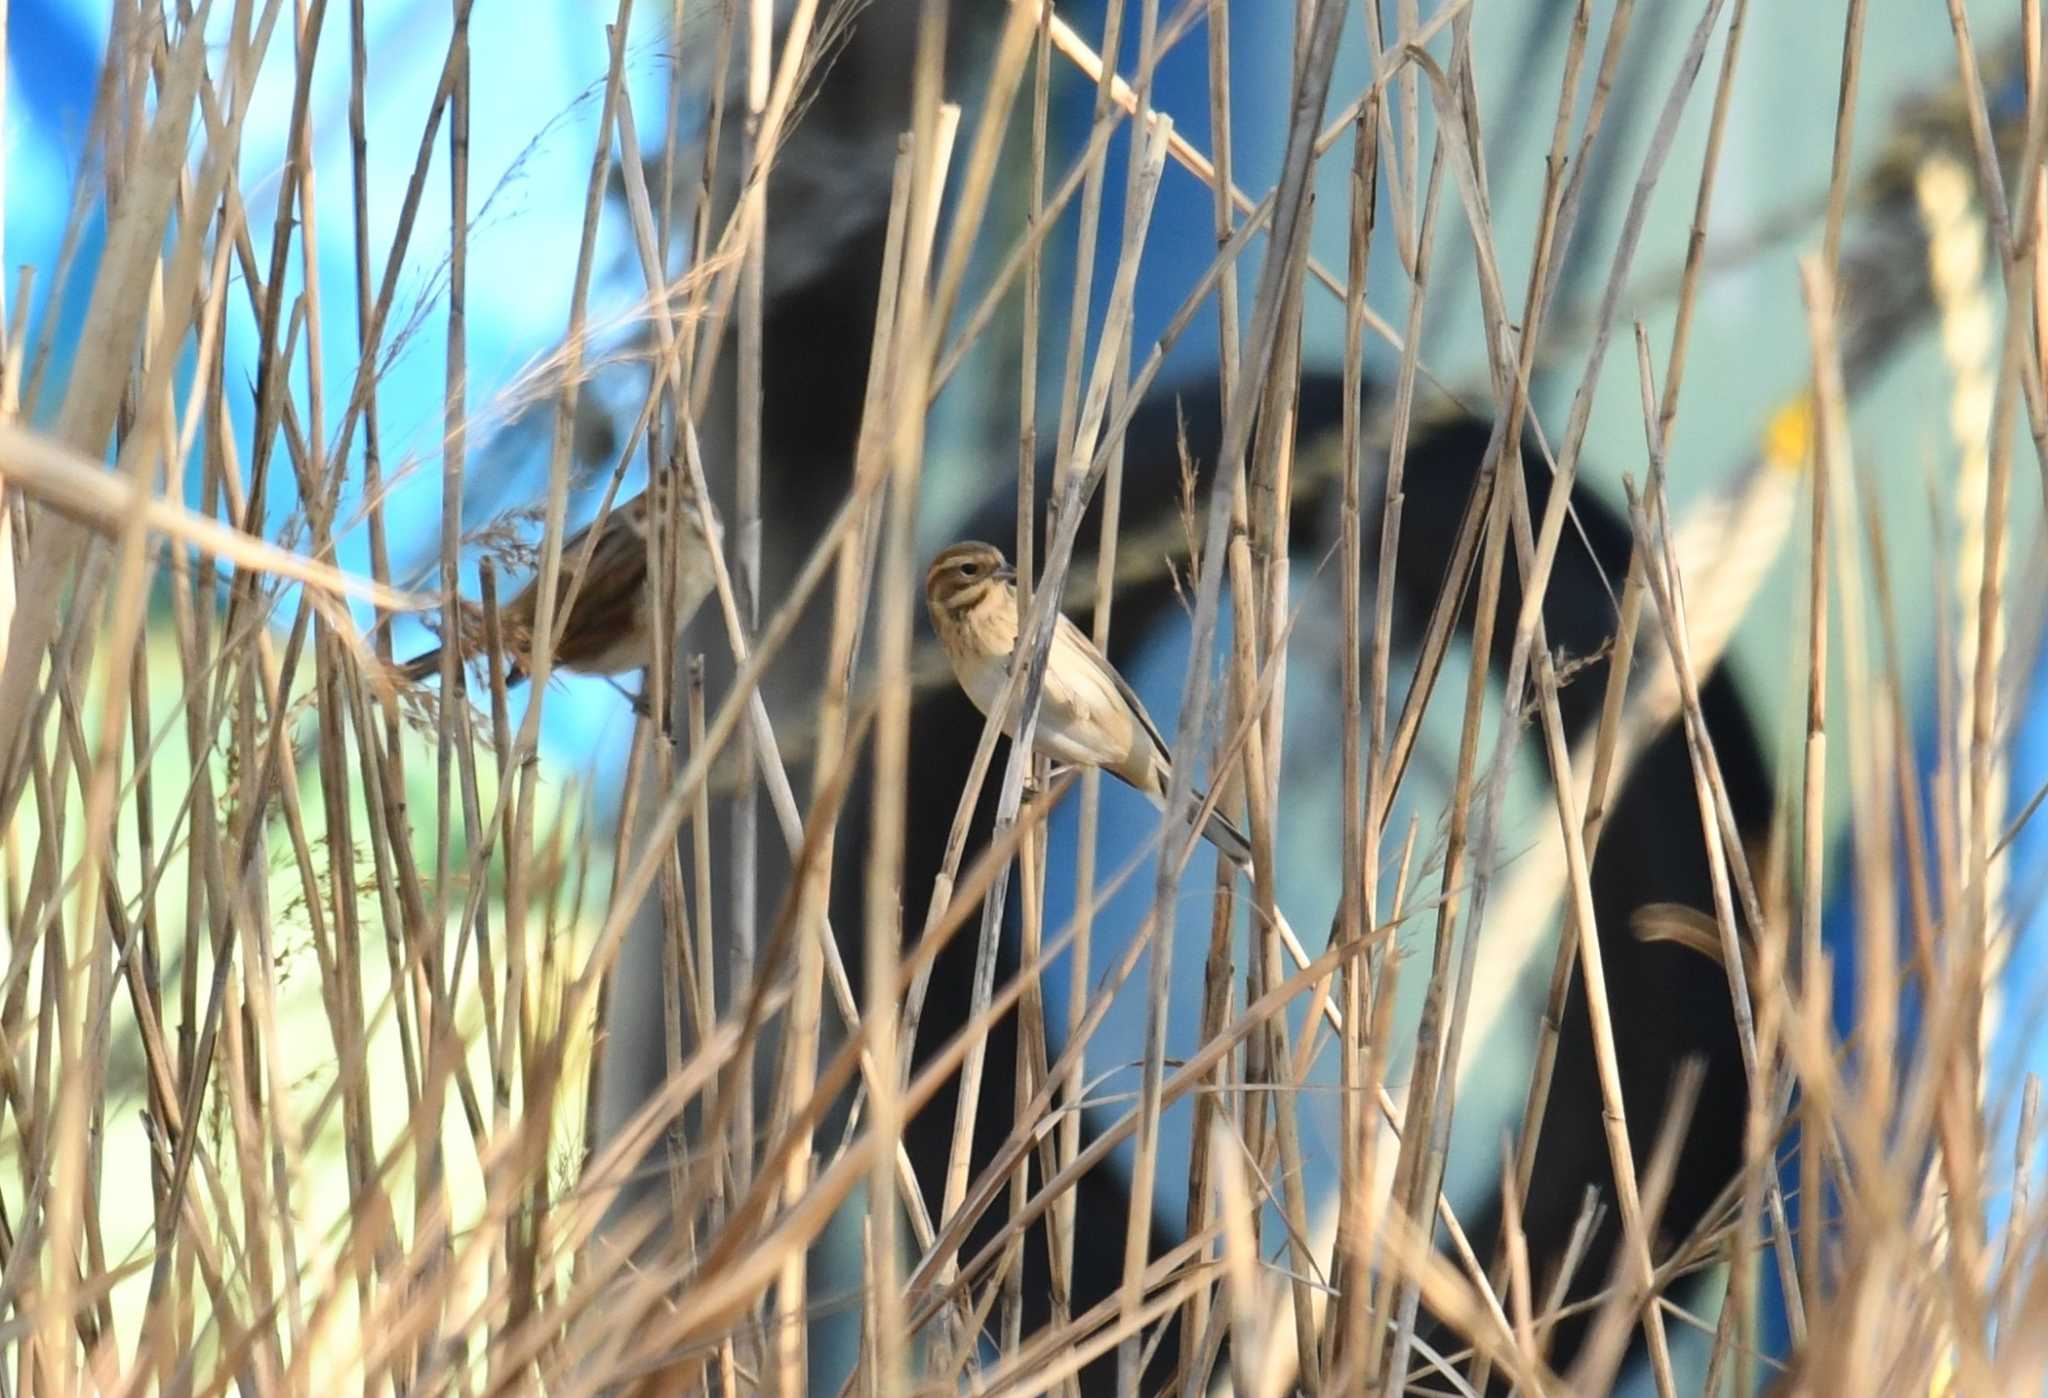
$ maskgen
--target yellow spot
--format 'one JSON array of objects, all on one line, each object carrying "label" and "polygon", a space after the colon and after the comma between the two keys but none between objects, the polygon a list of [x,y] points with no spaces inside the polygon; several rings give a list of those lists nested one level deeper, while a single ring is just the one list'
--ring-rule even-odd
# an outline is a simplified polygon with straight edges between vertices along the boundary
[{"label": "yellow spot", "polygon": [[1764,430],[1762,446],[1764,458],[1768,464],[1785,469],[1801,469],[1811,457],[1814,440],[1814,408],[1811,393],[1803,393],[1772,414]]}]

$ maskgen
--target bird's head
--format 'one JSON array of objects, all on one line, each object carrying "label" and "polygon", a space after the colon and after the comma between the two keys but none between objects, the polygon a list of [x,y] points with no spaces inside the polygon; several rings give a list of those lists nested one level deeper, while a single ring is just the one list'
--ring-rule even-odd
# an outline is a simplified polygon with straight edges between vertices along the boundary
[{"label": "bird's head", "polygon": [[1014,571],[998,548],[983,542],[969,541],[949,546],[935,558],[927,571],[925,586],[928,603],[936,611],[960,614],[970,611],[996,588],[1007,588],[1015,579]]}]

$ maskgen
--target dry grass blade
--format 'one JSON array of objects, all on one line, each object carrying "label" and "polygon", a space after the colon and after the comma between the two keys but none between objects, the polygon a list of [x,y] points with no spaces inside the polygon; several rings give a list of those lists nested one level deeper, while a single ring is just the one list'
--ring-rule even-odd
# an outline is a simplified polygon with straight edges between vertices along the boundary
[{"label": "dry grass blade", "polygon": [[[1999,1038],[2035,1007],[2001,992],[2035,803],[2007,810],[2035,561],[2013,478],[2021,414],[2047,470],[2048,87],[2039,0],[2021,0],[2018,46],[1952,0],[1953,89],[1904,145],[1857,132],[1892,22],[1881,6],[1845,6],[1832,143],[1772,156],[1816,188],[1801,208],[1812,381],[1684,519],[1671,506],[1711,435],[1700,401],[1710,268],[1735,259],[1724,164],[1761,51],[1782,62],[1786,7],[1551,4],[1519,41],[1500,7],[1416,0],[1333,1],[1107,0],[1097,32],[1051,1],[619,1],[567,21],[574,92],[540,129],[463,0],[414,15],[401,64],[368,0],[115,6],[56,257],[0,297],[0,1155],[0,1396],[67,1393],[983,1392],[1607,1392],[1639,1343],[1657,1391],[1810,1392],[2033,1392],[2048,1370],[2038,1082],[2003,1082]],[[1095,773],[1035,758],[1061,609],[1092,605],[1094,642],[1125,658],[1186,604],[1167,819],[1125,837]],[[1932,446],[1938,577],[1920,579],[1917,524],[1885,516],[1851,395],[1869,377],[1866,245],[1909,248],[1955,396]],[[950,730],[941,658],[919,638],[919,553],[953,501],[1010,502],[1023,613],[1005,690],[978,730]],[[1793,819],[1763,831],[1715,674],[1789,527],[1813,456]],[[590,726],[565,635],[606,588],[607,524],[644,519],[646,674],[621,771],[565,772],[554,739]],[[1524,979],[1507,970],[1556,929],[1562,924],[1483,1233],[1449,1185]],[[1732,1028],[1705,1079],[1631,1059],[1651,959]],[[1674,273],[1634,331],[1642,437],[1595,436],[1608,352],[1653,236]],[[1252,859],[1204,888],[1208,963],[1180,945],[1196,819],[1242,816]],[[1565,659],[1558,593],[1582,545],[1615,574],[1632,542],[1627,581],[1587,585],[1609,644]],[[1919,769],[1911,597],[1936,597],[1936,769]],[[483,297],[544,300],[550,342],[511,375]],[[1596,528],[1581,461],[1647,459],[1626,523]],[[425,611],[456,638],[422,689],[394,664]],[[1681,836],[1689,893],[1606,859]],[[1794,1355],[1759,1364],[1763,1269],[1780,1281]],[[1565,1189],[1576,1216],[1546,1195],[1559,1112],[1588,1123]],[[1194,354],[1214,362],[1213,395],[1152,416]],[[1463,506],[1439,496],[1446,441],[1476,441]],[[1630,830],[1649,752],[1671,830]],[[1540,834],[1521,845],[1518,766],[1545,780]],[[1287,921],[1322,897],[1330,939],[1306,946]],[[491,259],[510,230],[527,286],[500,286]],[[1436,939],[1413,968],[1396,932],[1416,913]],[[507,135],[522,152],[490,195],[480,183]],[[1605,694],[1565,691],[1571,669],[1605,662]],[[697,557],[687,500],[719,505]],[[496,500],[523,450],[531,499]],[[1722,34],[1710,116],[1693,96]],[[0,71],[38,52],[14,25]],[[1554,304],[1592,272],[1591,310]]]},{"label": "dry grass blade", "polygon": [[[144,528],[180,545],[200,549],[246,571],[301,583],[325,595],[356,597],[393,611],[413,611],[428,605],[427,599],[344,571],[318,559],[288,550],[137,487],[126,475],[112,473],[50,437],[9,424],[0,424],[0,459],[11,485],[97,532],[112,532],[125,520],[139,517]],[[344,611],[333,611],[330,618],[346,616]]]}]

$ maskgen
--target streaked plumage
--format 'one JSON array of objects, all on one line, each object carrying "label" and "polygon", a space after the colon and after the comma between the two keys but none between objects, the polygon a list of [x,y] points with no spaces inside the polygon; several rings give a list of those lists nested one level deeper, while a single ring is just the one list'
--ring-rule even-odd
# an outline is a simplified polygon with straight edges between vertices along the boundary
[{"label": "streaked plumage", "polygon": [[[1167,744],[1135,692],[1084,633],[1063,615],[1058,618],[1046,669],[1034,750],[1058,763],[1097,767],[1132,785],[1163,809],[1172,764]],[[926,596],[933,624],[962,688],[981,713],[988,714],[1001,696],[1019,625],[1014,571],[999,550],[983,542],[962,542],[943,550],[927,569]],[[1251,847],[1241,831],[1219,811],[1212,814],[1202,834],[1234,863],[1249,865]],[[1014,738],[1014,722],[1004,729]]]},{"label": "streaked plumage", "polygon": [[[654,597],[648,583],[650,499],[667,494],[665,484],[615,506],[606,517],[591,555],[588,572],[555,639],[555,664],[568,670],[612,676],[648,666],[654,658]],[[723,533],[715,510],[699,502],[682,477],[676,477],[685,499],[683,535],[677,550],[676,626],[686,625],[713,587],[714,576],[704,527]],[[500,626],[509,663],[507,682],[520,682],[528,671],[538,599],[537,575],[500,608]],[[564,540],[556,598],[568,597],[593,521]],[[436,647],[402,665],[403,677],[415,684],[438,672],[442,648]],[[482,648],[481,618],[473,604],[464,603],[464,651]]]}]

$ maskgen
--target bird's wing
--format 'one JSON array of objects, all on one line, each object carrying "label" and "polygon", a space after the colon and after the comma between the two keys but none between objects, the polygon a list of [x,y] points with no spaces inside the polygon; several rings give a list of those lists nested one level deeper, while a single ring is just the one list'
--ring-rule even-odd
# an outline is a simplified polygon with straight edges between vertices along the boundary
[{"label": "bird's wing", "polygon": [[[1075,708],[1101,714],[1127,711],[1135,721],[1138,730],[1148,737],[1162,764],[1170,761],[1168,745],[1135,691],[1079,627],[1062,614],[1054,637],[1054,656],[1047,670],[1047,685],[1051,686],[1055,672],[1076,677],[1065,687]],[[1064,649],[1070,653],[1070,663],[1061,665],[1057,653]]]},{"label": "bird's wing", "polygon": [[[538,603],[539,573],[537,568],[510,600],[501,604],[500,613],[509,620],[530,629]],[[558,598],[573,572],[586,540],[596,521],[592,520],[566,535],[561,545],[561,569],[558,575]],[[599,553],[603,553],[601,539]]]},{"label": "bird's wing", "polygon": [[[630,513],[623,506],[613,509],[592,551],[588,571],[577,595],[572,615],[573,621],[600,624],[615,617],[621,625],[629,623],[646,581],[647,546],[638,511]],[[564,545],[564,590],[576,559]],[[575,542],[578,554],[584,545],[581,535]]]}]

